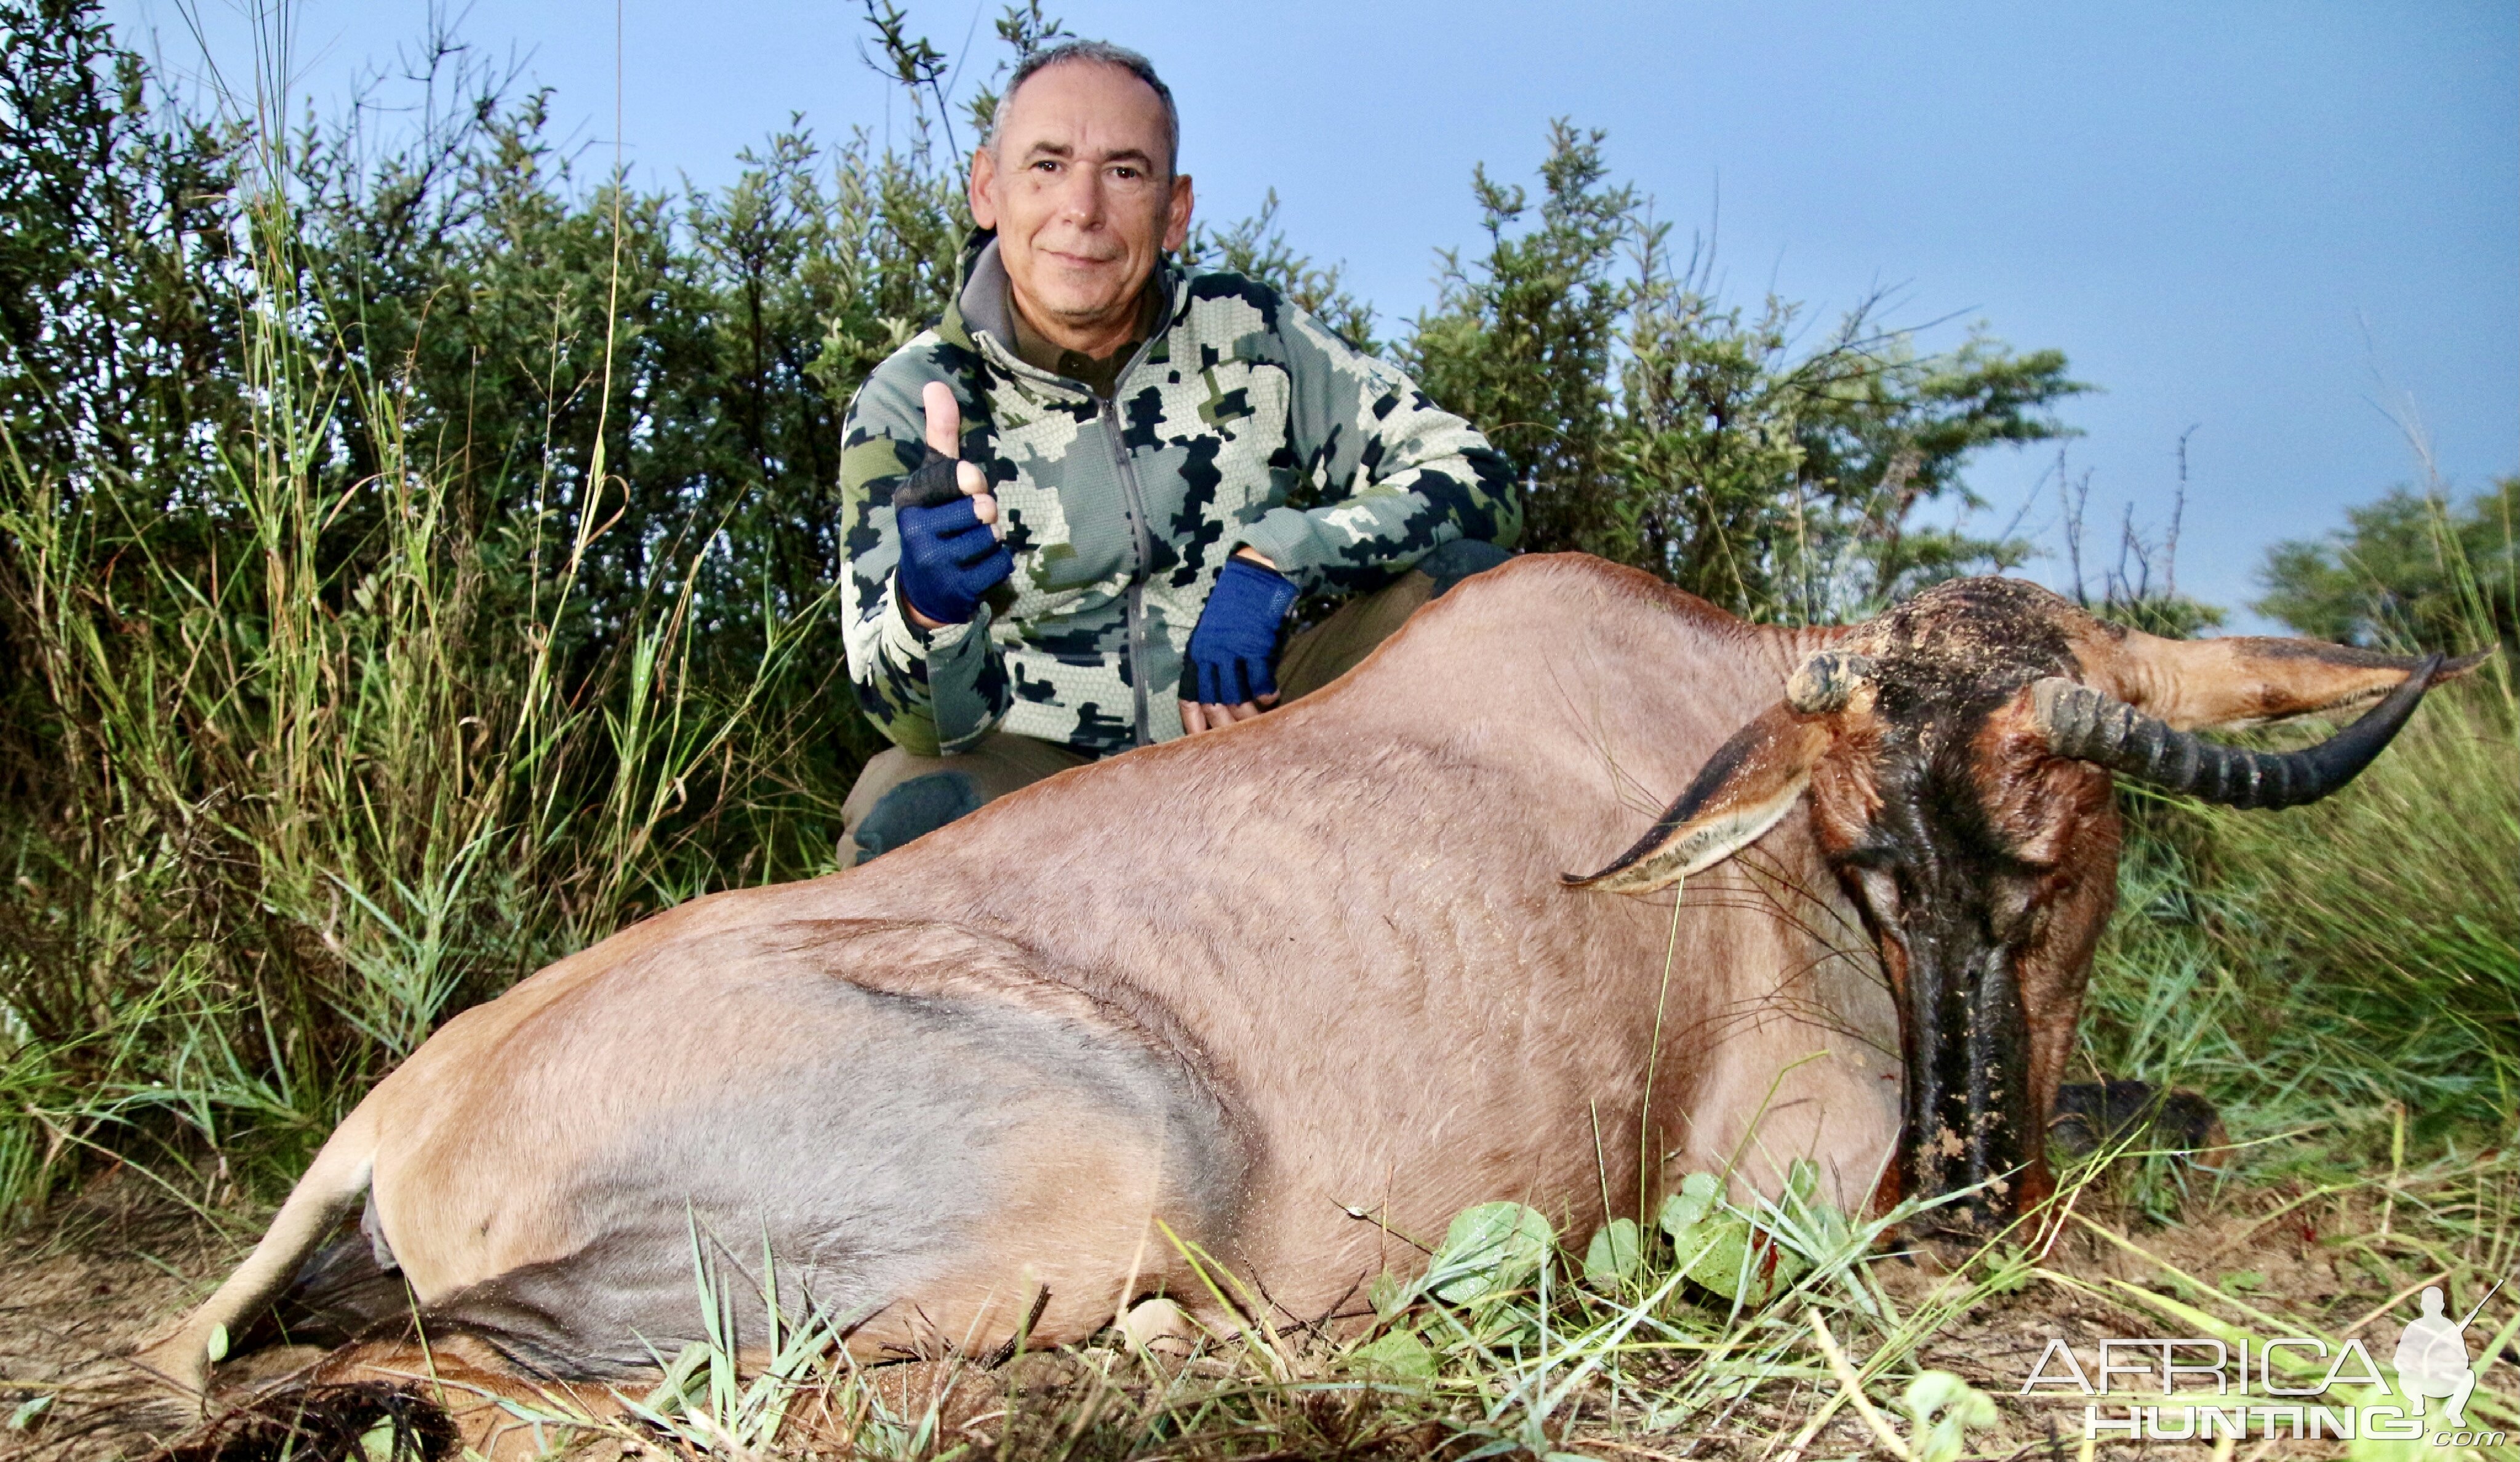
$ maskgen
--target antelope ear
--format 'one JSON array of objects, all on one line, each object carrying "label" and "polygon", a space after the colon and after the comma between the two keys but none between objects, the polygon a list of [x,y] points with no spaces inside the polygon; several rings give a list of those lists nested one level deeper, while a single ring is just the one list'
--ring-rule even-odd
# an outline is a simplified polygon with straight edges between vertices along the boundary
[{"label": "antelope ear", "polygon": [[1779,702],[1734,733],[1703,766],[1689,786],[1635,845],[1611,864],[1591,876],[1560,875],[1566,884],[1627,894],[1652,894],[1730,858],[1773,827],[1791,808],[1833,738],[1825,721],[1796,715],[1788,705]]},{"label": "antelope ear", "polygon": [[[2233,730],[2316,714],[2332,714],[2367,706],[2396,688],[2424,659],[2311,641],[2250,636],[2185,642],[2131,632],[2105,655],[2091,681],[2175,730]],[[2491,649],[2443,661],[2430,680],[2433,686],[2470,673],[2495,651]]]}]

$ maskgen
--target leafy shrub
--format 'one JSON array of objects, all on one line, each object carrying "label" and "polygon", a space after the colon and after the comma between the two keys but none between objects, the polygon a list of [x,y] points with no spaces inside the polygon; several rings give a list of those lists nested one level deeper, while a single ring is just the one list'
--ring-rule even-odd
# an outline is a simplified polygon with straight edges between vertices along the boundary
[{"label": "leafy shrub", "polygon": [[1794,348],[1802,306],[1771,294],[1754,314],[1714,294],[1712,246],[1701,241],[1684,260],[1648,199],[1609,181],[1600,133],[1554,123],[1538,201],[1479,170],[1473,181],[1490,243],[1481,259],[1445,251],[1442,297],[1400,349],[1433,398],[1476,421],[1513,461],[1527,486],[1530,547],[1588,552],[1643,568],[1742,614],[1765,619],[1824,620],[1858,617],[1921,585],[1963,573],[2006,569],[2031,556],[2026,543],[1918,525],[1914,510],[1932,503],[1980,508],[1959,477],[1963,465],[1986,447],[2054,441],[2067,433],[2051,408],[2086,387],[2068,377],[2061,351],[2016,353],[1980,332],[1950,353],[1919,354],[1912,333],[1883,325],[1878,297],[1852,308],[1815,349]]}]

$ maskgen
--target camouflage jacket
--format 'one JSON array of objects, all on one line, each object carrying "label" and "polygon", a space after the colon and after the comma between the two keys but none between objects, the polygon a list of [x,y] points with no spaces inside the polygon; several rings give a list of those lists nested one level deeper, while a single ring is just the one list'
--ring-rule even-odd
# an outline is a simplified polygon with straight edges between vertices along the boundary
[{"label": "camouflage jacket", "polygon": [[[1249,544],[1306,591],[1372,588],[1443,543],[1464,536],[1512,545],[1521,514],[1505,461],[1462,420],[1439,410],[1399,371],[1353,348],[1273,289],[1232,273],[1189,275],[1168,262],[1156,280],[1169,300],[1152,334],[1124,367],[1110,400],[1018,359],[995,242],[974,239],[955,307],[876,369],[847,411],[842,467],[848,664],[862,707],[899,747],[926,756],[965,750],[998,728],[1099,755],[1182,734],[1176,692],[1185,646],[1219,571],[1238,546]],[[923,631],[902,612],[892,490],[923,458],[922,385],[946,381],[963,406],[962,456],[987,471],[1015,567],[968,624]]]}]

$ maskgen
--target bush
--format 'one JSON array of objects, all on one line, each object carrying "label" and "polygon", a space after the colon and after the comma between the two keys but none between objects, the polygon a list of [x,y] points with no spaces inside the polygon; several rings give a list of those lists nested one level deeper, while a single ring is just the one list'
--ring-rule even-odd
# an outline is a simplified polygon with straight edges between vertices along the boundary
[{"label": "bush", "polygon": [[2068,434],[2050,409],[2080,390],[2058,350],[2018,355],[1981,332],[1948,354],[1919,354],[1911,333],[1881,325],[1877,297],[1852,308],[1815,349],[1792,347],[1803,307],[1771,294],[1753,316],[1713,294],[1711,244],[1676,258],[1670,228],[1633,189],[1608,185],[1601,134],[1554,123],[1538,203],[1480,169],[1473,181],[1490,240],[1486,256],[1470,264],[1447,250],[1442,297],[1400,350],[1432,397],[1473,419],[1515,463],[1528,492],[1529,547],[1589,552],[1638,566],[1752,618],[1820,621],[1860,617],[1937,579],[2014,567],[2032,555],[2028,544],[1917,525],[1914,510],[1931,502],[1982,508],[1959,478],[1963,465],[1988,446],[2054,441]]}]

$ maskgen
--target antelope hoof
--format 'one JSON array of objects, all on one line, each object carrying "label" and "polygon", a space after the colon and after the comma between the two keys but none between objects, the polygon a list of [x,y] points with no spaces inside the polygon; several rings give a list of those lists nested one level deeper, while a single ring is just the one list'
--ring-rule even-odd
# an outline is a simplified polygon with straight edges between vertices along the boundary
[{"label": "antelope hoof", "polygon": [[131,1363],[154,1381],[187,1399],[207,1400],[211,1363],[207,1339],[188,1327],[171,1336],[140,1349],[131,1355]]}]

